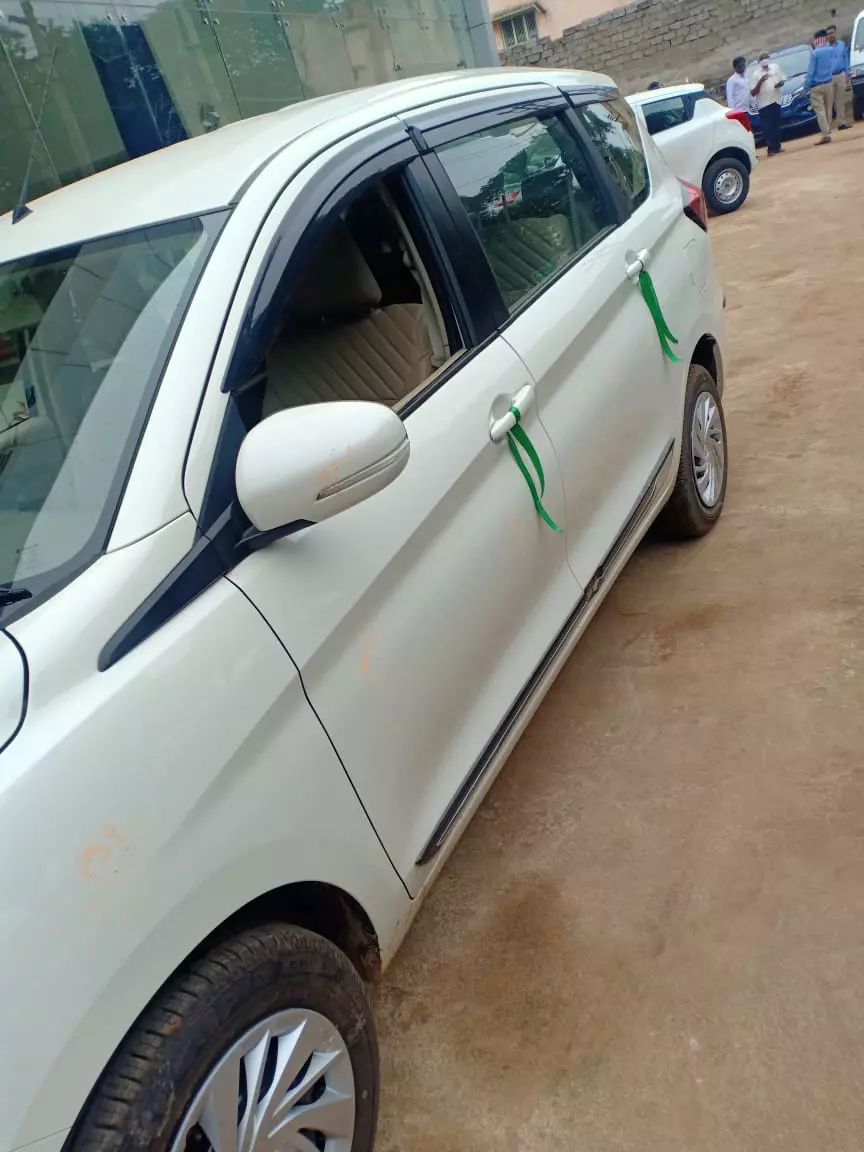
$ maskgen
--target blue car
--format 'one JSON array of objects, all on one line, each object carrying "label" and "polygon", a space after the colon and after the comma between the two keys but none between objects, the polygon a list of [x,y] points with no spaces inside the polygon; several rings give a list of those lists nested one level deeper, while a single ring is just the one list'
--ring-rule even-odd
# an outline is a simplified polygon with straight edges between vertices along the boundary
[{"label": "blue car", "polygon": [[[817,129],[816,114],[811,107],[809,94],[804,87],[811,51],[809,44],[798,44],[775,49],[769,57],[785,75],[786,81],[781,90],[781,138]],[[764,138],[760,130],[760,119],[756,103],[754,100],[751,107],[751,117],[752,129],[758,145],[764,144]],[[758,63],[754,60],[748,63],[745,73],[749,86],[754,86]]]}]

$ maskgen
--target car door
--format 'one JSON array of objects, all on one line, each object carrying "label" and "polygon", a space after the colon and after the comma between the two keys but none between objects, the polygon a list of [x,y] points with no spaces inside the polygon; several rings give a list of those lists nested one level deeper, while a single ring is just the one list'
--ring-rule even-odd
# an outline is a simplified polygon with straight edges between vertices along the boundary
[{"label": "car door", "polygon": [[[520,403],[521,422],[545,468],[544,506],[549,517],[564,527],[563,484],[551,443],[538,417],[530,373],[511,347],[491,330],[482,300],[463,265],[451,224],[403,126],[398,126],[398,144],[357,165],[347,178],[353,141],[346,141],[311,163],[290,182],[251,256],[250,290],[236,303],[226,331],[240,333],[232,364],[258,359],[244,351],[242,333],[255,330],[254,317],[274,311],[266,295],[285,282],[296,293],[312,242],[335,218],[350,226],[359,198],[380,190],[398,209],[414,260],[448,335],[444,361],[398,408],[410,439],[410,459],[399,480],[367,502],[245,556],[229,576],[262,613],[298,667],[308,697],[332,741],[387,852],[411,893],[417,891],[448,835],[480,795],[511,709],[582,593],[567,564],[565,538],[540,517],[504,434],[513,401]],[[225,387],[239,411],[256,385],[229,368]],[[394,243],[373,243],[367,211],[361,240],[371,256],[386,263]],[[332,291],[335,278],[320,271],[315,291]],[[223,476],[232,467],[231,456],[213,467]],[[384,268],[378,284],[399,279]],[[341,178],[324,179],[331,167]]]},{"label": "car door", "polygon": [[[645,493],[671,455],[677,420],[678,386],[663,359],[649,312],[636,288],[638,253],[659,244],[663,229],[657,205],[648,203],[648,177],[644,170],[633,215],[564,100],[470,126],[455,139],[451,128],[425,128],[424,135],[455,191],[454,213],[463,207],[473,224],[463,246],[479,245],[490,283],[487,293],[502,296],[501,334],[536,381],[540,414],[556,450],[564,481],[567,510],[567,542],[570,565],[580,585],[587,588]],[[515,167],[518,158],[509,158],[514,138],[531,142],[518,205],[491,212],[484,201],[503,181],[495,172],[478,170],[486,137],[502,141],[501,166]],[[630,179],[634,148],[624,125],[597,94],[591,106],[598,131],[614,141],[610,158],[621,181]]]},{"label": "car door", "polygon": [[643,103],[641,107],[649,133],[653,136],[671,170],[679,177],[700,186],[708,159],[713,155],[716,130],[714,118],[717,108],[713,101],[696,98],[696,94],[689,93],[669,96]]}]

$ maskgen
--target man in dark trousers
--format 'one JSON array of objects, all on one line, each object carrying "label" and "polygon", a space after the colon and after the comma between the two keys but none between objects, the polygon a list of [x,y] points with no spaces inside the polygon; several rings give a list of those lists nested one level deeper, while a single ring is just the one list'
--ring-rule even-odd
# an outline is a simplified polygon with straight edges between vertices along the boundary
[{"label": "man in dark trousers", "polygon": [[762,133],[767,145],[767,156],[775,155],[782,151],[781,142],[781,88],[785,81],[785,77],[776,64],[770,61],[768,52],[759,55],[757,66],[752,78],[753,82],[751,93],[757,104]]}]

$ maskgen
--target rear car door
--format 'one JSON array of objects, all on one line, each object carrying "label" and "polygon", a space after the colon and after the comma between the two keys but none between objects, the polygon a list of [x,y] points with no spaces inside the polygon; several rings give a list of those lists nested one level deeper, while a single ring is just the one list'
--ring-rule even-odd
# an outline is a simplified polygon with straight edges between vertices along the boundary
[{"label": "rear car door", "polygon": [[[646,167],[627,105],[605,103],[610,93],[598,91],[589,105],[575,113],[563,98],[519,112],[503,109],[475,123],[452,126],[418,125],[432,154],[429,162],[442,166],[448,180],[442,186],[455,218],[466,213],[470,221],[462,248],[479,250],[478,276],[486,276],[486,297],[499,300],[501,332],[536,382],[541,417],[556,450],[566,490],[568,559],[580,586],[587,588],[672,454],[679,410],[679,381],[665,364],[649,313],[634,282],[640,251],[647,263],[652,250],[660,262],[658,292],[666,291],[664,232],[671,205],[651,200]],[[518,168],[523,173],[518,200],[500,202],[500,190],[513,182],[507,175]],[[590,132],[609,144],[603,161],[591,142]],[[496,168],[487,146],[489,139],[502,143]]]},{"label": "rear car door", "polygon": [[[309,164],[288,185],[253,250],[248,276],[228,323],[226,343],[237,342],[224,376],[228,407],[224,427],[246,427],[274,408],[353,397],[390,402],[405,422],[411,446],[410,460],[400,478],[372,499],[241,558],[229,576],[264,615],[300,671],[305,690],[335,747],[389,856],[411,892],[417,892],[449,834],[481,794],[509,712],[582,593],[567,564],[564,538],[540,519],[504,436],[493,441],[491,429],[518,396],[524,424],[546,469],[545,505],[551,518],[564,522],[563,485],[550,440],[538,418],[530,375],[520,359],[490,325],[476,287],[464,267],[449,218],[403,125],[397,125],[391,148],[378,142],[364,161],[357,141],[345,141]],[[204,527],[219,523],[232,494],[218,479],[234,475],[230,451],[217,461],[201,516]],[[256,333],[256,316],[298,319],[300,334]],[[359,255],[367,267],[355,275]]]}]

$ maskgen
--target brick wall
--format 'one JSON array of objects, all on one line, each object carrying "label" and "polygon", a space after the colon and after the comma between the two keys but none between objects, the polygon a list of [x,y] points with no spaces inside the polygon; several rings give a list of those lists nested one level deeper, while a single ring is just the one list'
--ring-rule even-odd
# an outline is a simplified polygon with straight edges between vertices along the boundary
[{"label": "brick wall", "polygon": [[[831,21],[830,8],[817,0],[638,0],[617,8],[565,30],[560,39],[544,39],[501,52],[501,62],[510,65],[583,68],[611,75],[625,93],[638,90],[655,78],[663,82],[698,81],[714,88],[731,73],[731,57],[740,54],[749,57],[780,44],[809,39],[815,29]],[[835,21],[843,34],[846,23],[851,27],[852,17],[839,12]]]}]

